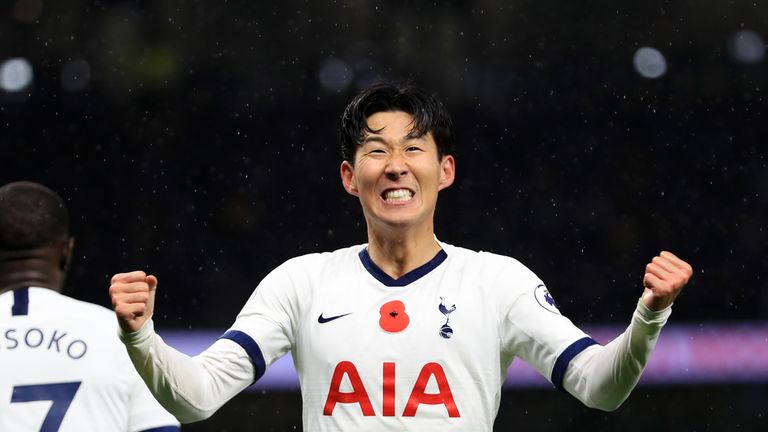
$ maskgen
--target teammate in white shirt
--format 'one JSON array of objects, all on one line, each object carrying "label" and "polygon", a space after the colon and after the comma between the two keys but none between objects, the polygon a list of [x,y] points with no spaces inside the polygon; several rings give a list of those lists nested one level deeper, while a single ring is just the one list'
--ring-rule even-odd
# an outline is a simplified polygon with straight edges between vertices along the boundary
[{"label": "teammate in white shirt", "polygon": [[14,182],[0,188],[0,371],[0,431],[78,431],[127,431],[179,431],[179,422],[161,407],[150,393],[130,362],[124,346],[115,338],[116,324],[113,313],[107,308],[73,299],[60,293],[73,250],[73,239],[69,237],[68,214],[63,202],[57,194],[42,185],[29,182]]},{"label": "teammate in white shirt", "polygon": [[351,102],[340,120],[343,161],[339,172],[345,189],[360,200],[367,226],[369,243],[332,252],[295,257],[277,268],[260,283],[230,329],[206,351],[192,358],[169,348],[153,330],[151,318],[158,279],[141,271],[114,275],[110,292],[125,343],[135,365],[159,401],[183,422],[206,419],[228,400],[260,377],[275,360],[290,351],[300,377],[303,400],[303,422],[305,431],[370,431],[431,430],[492,431],[507,367],[516,356],[524,359],[554,384],[593,408],[615,410],[628,396],[638,380],[675,299],[692,274],[692,267],[672,254],[664,251],[646,266],[643,293],[626,331],[606,346],[600,346],[560,314],[542,280],[513,258],[454,247],[435,239],[433,221],[438,192],[453,183],[455,170],[452,121],[442,104],[421,89],[399,84],[385,84],[366,89]]}]

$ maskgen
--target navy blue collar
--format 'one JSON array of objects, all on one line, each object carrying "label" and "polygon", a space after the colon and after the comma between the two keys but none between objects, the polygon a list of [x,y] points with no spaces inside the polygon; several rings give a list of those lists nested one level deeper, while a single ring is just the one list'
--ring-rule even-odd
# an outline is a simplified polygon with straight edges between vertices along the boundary
[{"label": "navy blue collar", "polygon": [[29,287],[24,287],[22,288],[18,288],[13,290],[14,300],[12,307],[12,316],[22,316],[28,314],[29,300]]},{"label": "navy blue collar", "polygon": [[358,254],[363,265],[370,274],[380,282],[386,286],[391,287],[403,287],[419,279],[429,273],[443,262],[448,256],[446,252],[441,249],[431,260],[419,267],[396,279],[394,279],[377,266],[372,260],[369,255],[367,248],[365,248]]}]

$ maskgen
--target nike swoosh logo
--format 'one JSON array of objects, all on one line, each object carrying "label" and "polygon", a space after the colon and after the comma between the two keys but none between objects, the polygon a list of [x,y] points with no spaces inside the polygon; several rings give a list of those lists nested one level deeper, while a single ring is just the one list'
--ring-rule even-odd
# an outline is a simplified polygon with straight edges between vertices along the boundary
[{"label": "nike swoosh logo", "polygon": [[323,317],[323,314],[321,313],[318,318],[318,323],[322,323],[321,324],[329,322],[334,320],[351,314],[352,313],[348,313],[330,317]]}]

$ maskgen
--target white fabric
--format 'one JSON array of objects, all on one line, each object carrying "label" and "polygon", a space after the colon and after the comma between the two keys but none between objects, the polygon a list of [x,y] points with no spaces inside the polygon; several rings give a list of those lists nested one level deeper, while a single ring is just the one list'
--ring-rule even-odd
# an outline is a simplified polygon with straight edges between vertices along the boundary
[{"label": "white fabric", "polygon": [[563,381],[564,388],[588,406],[608,411],[616,410],[627,398],[639,379],[641,374],[656,343],[661,330],[671,313],[671,306],[661,311],[649,311],[640,300],[632,317],[631,323],[625,332],[603,347],[593,346],[586,349],[572,360]]},{"label": "white fabric", "polygon": [[[39,431],[52,405],[52,400],[57,399],[57,404],[72,400],[62,419],[59,431],[139,431],[166,426],[179,426],[178,421],[163,409],[153,398],[128,358],[125,348],[115,337],[117,325],[113,312],[103,307],[79,301],[45,288],[28,288],[28,314],[13,316],[14,295],[12,290],[0,295],[0,409],[0,431]],[[15,387],[18,393],[24,386],[34,386],[44,400],[11,403]],[[68,388],[77,390],[72,398],[61,394],[53,397],[50,384],[72,383]]]},{"label": "white fabric", "polygon": [[[559,313],[545,286],[531,271],[512,258],[441,244],[447,255],[446,260],[405,286],[388,286],[375,276],[358,255],[365,245],[295,258],[278,267],[260,283],[230,329],[256,341],[267,367],[290,350],[302,383],[304,431],[337,431],[442,430],[491,431],[499,405],[501,388],[508,366],[515,357],[522,358],[550,380],[559,355],[587,336]],[[218,341],[200,356],[191,360],[167,347],[148,325],[139,332],[124,336],[134,362],[165,406],[184,421],[206,418],[233,395],[251,383],[255,368],[245,350],[227,339]],[[593,354],[578,356],[579,372],[566,372],[565,387],[586,403],[597,407],[612,406],[614,397],[628,394],[641,370],[624,364],[644,364],[653,345],[643,332],[657,331],[663,323],[633,327],[628,343],[588,351]],[[409,324],[399,332],[387,331],[380,325],[392,308],[380,309],[395,299],[406,307],[395,312],[409,315]],[[426,387],[420,389],[423,397],[409,407],[419,376],[426,379]],[[342,396],[329,405],[335,371],[342,378],[335,388]],[[449,339],[440,335],[446,323],[452,331]],[[611,361],[614,369],[600,369]],[[594,394],[609,389],[604,398]],[[319,317],[336,319],[321,323]],[[618,367],[620,379],[613,379]]]},{"label": "white fabric", "polygon": [[251,360],[240,346],[229,340],[220,339],[198,356],[190,357],[165,344],[161,337],[154,332],[153,322],[149,320],[138,332],[128,334],[120,332],[121,338],[126,345],[130,356],[142,377],[162,405],[176,416],[183,423],[198,421],[209,417],[228,400],[251,384],[254,379],[254,372]]}]

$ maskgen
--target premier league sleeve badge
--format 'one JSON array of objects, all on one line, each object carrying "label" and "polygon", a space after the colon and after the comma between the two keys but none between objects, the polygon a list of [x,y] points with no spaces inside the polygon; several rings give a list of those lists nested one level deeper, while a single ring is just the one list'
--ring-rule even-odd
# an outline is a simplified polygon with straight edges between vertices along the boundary
[{"label": "premier league sleeve badge", "polygon": [[547,288],[543,284],[539,284],[535,290],[535,298],[539,305],[550,312],[557,314],[560,314],[560,312],[556,305],[554,299],[549,292]]}]

